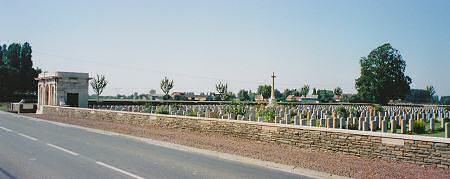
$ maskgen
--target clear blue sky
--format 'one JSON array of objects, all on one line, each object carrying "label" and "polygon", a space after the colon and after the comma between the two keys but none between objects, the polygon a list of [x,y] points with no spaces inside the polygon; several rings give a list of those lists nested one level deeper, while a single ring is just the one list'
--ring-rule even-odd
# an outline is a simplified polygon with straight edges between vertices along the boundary
[{"label": "clear blue sky", "polygon": [[354,81],[359,75],[359,59],[381,44],[388,42],[400,51],[407,64],[406,74],[413,79],[412,88],[423,88],[427,85],[434,85],[439,95],[450,95],[450,0],[388,0],[366,1],[360,0],[300,1],[227,0],[221,1],[136,1],[96,0],[58,1],[0,0],[1,23],[0,30],[0,43],[24,42],[28,40],[32,45],[35,65],[47,71],[79,71],[94,74],[105,74],[110,81],[110,85],[105,92],[106,95],[114,95],[118,93],[147,92],[151,89],[159,89],[159,82],[165,75],[175,81],[175,91],[214,91],[216,82],[220,80],[229,83],[229,88],[236,92],[241,88],[256,89],[259,84],[269,83],[272,70],[278,74],[276,88],[299,88],[304,84],[308,84],[312,87],[332,89],[340,85],[346,93],[355,93]]}]

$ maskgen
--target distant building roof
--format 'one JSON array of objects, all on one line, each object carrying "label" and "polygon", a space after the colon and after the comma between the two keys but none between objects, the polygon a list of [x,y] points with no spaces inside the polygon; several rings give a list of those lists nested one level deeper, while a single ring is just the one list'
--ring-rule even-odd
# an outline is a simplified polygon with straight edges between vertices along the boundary
[{"label": "distant building roof", "polygon": [[307,95],[306,97],[302,97],[302,99],[318,99],[318,95]]},{"label": "distant building roof", "polygon": [[289,101],[301,101],[301,97],[300,96],[290,95],[287,97],[286,96],[286,100]]}]

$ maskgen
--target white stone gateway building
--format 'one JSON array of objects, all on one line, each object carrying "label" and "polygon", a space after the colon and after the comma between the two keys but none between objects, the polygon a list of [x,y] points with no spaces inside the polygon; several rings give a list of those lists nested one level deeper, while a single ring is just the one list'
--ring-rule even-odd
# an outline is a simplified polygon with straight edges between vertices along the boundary
[{"label": "white stone gateway building", "polygon": [[88,73],[66,72],[55,72],[53,73],[43,73],[39,74],[38,78],[34,79],[38,81],[38,107],[37,112],[39,113],[42,108],[39,106],[46,105],[60,106],[81,107],[88,107],[88,82],[90,78]]}]

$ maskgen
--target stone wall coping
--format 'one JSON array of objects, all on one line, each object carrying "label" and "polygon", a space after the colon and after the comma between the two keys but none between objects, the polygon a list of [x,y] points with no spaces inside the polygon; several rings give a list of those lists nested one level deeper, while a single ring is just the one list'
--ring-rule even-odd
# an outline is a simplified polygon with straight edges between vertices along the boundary
[{"label": "stone wall coping", "polygon": [[306,126],[283,124],[271,123],[267,123],[252,121],[231,120],[227,119],[223,119],[200,117],[183,116],[175,115],[153,114],[148,113],[132,112],[123,111],[105,110],[100,109],[80,108],[72,107],[50,106],[46,105],[46,107],[62,108],[67,109],[72,109],[90,111],[109,112],[127,114],[134,114],[150,116],[154,116],[175,118],[179,118],[199,120],[216,121],[224,122],[241,123],[256,125],[264,126],[277,127],[289,128],[310,130],[317,131],[329,132],[351,134],[377,137],[407,140],[422,141],[450,144],[450,138],[436,137],[413,135],[397,134],[377,132],[340,129],[319,127]]}]

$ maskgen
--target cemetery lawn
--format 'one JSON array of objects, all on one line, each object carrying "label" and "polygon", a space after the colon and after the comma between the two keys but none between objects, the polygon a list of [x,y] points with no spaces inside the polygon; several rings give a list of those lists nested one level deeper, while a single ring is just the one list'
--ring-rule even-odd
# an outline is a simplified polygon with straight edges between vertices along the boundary
[{"label": "cemetery lawn", "polygon": [[[417,135],[433,137],[444,137],[445,133],[443,127],[442,129],[439,122],[435,123],[435,130],[433,132],[429,131],[430,127],[428,126],[430,126],[429,122],[427,122],[425,127],[426,127],[425,131],[427,132],[423,133],[418,133],[408,134],[411,135]],[[400,128],[397,128],[397,133],[401,132],[400,131]],[[382,132],[381,129],[379,129],[375,132]],[[390,128],[389,130],[388,128],[387,133],[391,133]],[[390,127],[390,124],[389,125]]]},{"label": "cemetery lawn", "polygon": [[59,117],[50,115],[26,114],[21,114],[47,120],[65,123],[131,135],[148,138],[203,149],[238,155],[261,160],[274,162],[312,170],[324,172],[336,175],[357,178],[448,178],[450,175],[450,169],[444,169],[427,166],[421,166],[414,164],[404,162],[392,161],[388,161],[376,158],[371,158],[352,156],[339,153],[330,153],[330,152],[299,148],[277,143],[266,143],[230,136],[213,133],[203,133],[195,131],[190,131],[186,129],[174,129],[162,128],[158,126],[148,125],[139,126],[139,125],[112,123],[98,120],[88,120],[76,118]]}]

